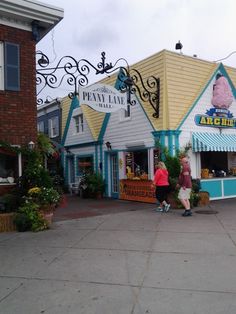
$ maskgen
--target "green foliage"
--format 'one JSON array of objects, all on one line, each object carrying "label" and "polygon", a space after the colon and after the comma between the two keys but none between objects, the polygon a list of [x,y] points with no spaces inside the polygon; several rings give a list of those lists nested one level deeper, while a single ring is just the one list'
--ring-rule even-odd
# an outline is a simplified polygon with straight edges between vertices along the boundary
[{"label": "green foliage", "polygon": [[16,225],[18,231],[29,231],[27,230],[34,231],[41,231],[48,228],[48,224],[47,223],[43,218],[39,211],[39,205],[31,201],[26,200],[26,202],[20,207],[19,208],[17,213],[16,213],[14,221]]},{"label": "green foliage", "polygon": [[178,178],[180,173],[181,168],[179,160],[180,159],[176,156],[170,156],[170,155],[166,153],[165,156],[165,164],[168,170],[170,178]]},{"label": "green foliage", "polygon": [[17,183],[19,191],[21,195],[26,195],[29,189],[36,186],[41,187],[52,187],[52,180],[49,174],[48,170],[45,169],[42,164],[42,157],[39,151],[37,150],[32,150],[34,151],[27,150],[29,151],[25,151],[24,155],[25,159],[25,165],[23,173],[23,175],[19,178]]},{"label": "green foliage", "polygon": [[39,132],[38,135],[37,142],[38,146],[38,150],[40,151],[42,155],[53,155],[55,152],[56,151],[49,137],[43,133]]},{"label": "green foliage", "polygon": [[86,186],[85,192],[87,197],[96,197],[98,193],[99,193],[103,194],[105,190],[105,181],[100,173],[93,173],[89,174],[85,174],[83,181],[84,186]]},{"label": "green foliage", "polygon": [[60,195],[55,189],[51,187],[49,188],[44,187],[38,188],[40,187],[33,187],[35,188],[31,188],[28,192],[28,195],[31,197],[34,202],[40,206],[49,205],[57,205],[60,200]]}]

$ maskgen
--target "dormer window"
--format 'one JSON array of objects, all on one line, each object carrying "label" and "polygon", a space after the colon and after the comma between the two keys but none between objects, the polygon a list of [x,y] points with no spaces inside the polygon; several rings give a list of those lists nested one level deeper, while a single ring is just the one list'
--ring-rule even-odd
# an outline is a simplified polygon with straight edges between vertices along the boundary
[{"label": "dormer window", "polygon": [[78,114],[80,115],[74,116],[75,132],[76,133],[82,133],[84,131],[84,127],[83,114]]}]

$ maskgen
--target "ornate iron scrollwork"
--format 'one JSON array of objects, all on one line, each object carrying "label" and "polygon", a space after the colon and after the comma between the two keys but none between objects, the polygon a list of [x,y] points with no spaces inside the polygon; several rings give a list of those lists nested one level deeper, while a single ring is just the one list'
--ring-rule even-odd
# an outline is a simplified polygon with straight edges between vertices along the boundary
[{"label": "ornate iron scrollwork", "polygon": [[[150,103],[154,110],[153,117],[158,118],[159,116],[160,90],[160,79],[153,76],[147,77],[145,84],[139,71],[135,69],[130,69],[126,59],[121,58],[116,61],[114,65],[106,62],[105,52],[101,52],[101,61],[95,66],[86,59],[81,59],[78,61],[71,56],[63,56],[58,62],[55,67],[50,67],[50,62],[47,56],[43,52],[39,51],[36,53],[37,57],[36,84],[39,86],[37,96],[43,91],[45,87],[53,88],[54,89],[59,87],[64,80],[69,85],[73,87],[73,91],[67,95],[71,98],[78,94],[78,90],[79,86],[84,87],[90,83],[88,78],[91,71],[92,71],[96,74],[111,74],[116,71],[118,71],[118,78],[120,82],[120,90],[123,92],[127,92],[128,98],[128,102],[132,105],[136,105],[136,100],[130,96],[137,93],[142,101]],[[37,101],[38,105],[43,103],[43,99],[38,99]],[[118,66],[121,62],[125,63],[125,66]]]}]

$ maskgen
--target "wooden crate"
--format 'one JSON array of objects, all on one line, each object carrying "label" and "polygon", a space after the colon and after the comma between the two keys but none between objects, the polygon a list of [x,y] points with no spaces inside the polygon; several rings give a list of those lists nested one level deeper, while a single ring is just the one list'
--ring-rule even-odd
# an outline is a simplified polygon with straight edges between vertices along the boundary
[{"label": "wooden crate", "polygon": [[14,219],[14,213],[2,213],[4,214],[0,214],[0,232],[5,232],[16,231],[16,227],[13,221]]}]

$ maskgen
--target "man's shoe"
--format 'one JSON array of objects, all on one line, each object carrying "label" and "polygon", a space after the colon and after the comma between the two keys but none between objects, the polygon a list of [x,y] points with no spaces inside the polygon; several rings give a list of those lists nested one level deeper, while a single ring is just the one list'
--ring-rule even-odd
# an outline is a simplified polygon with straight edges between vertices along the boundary
[{"label": "man's shoe", "polygon": [[181,215],[184,217],[192,216],[192,214],[191,210],[185,210],[185,212]]},{"label": "man's shoe", "polygon": [[164,211],[167,212],[168,212],[170,208],[170,204],[166,204],[164,208]]},{"label": "man's shoe", "polygon": [[162,207],[159,207],[155,210],[158,212],[163,212],[164,211]]}]

